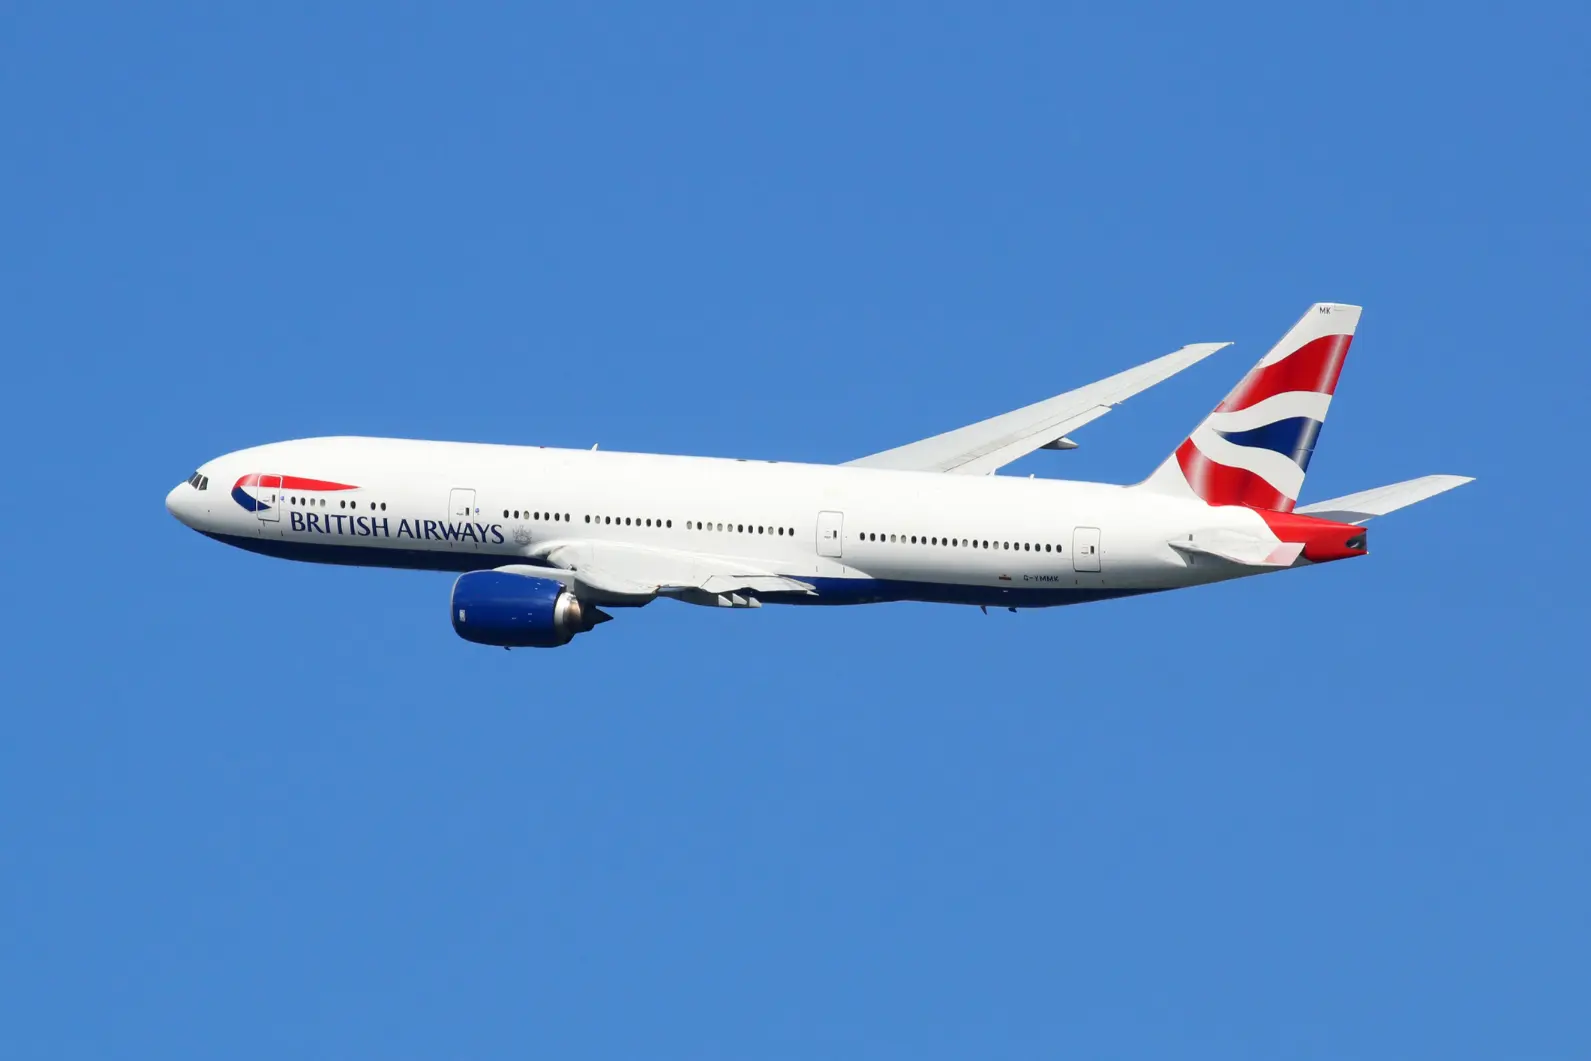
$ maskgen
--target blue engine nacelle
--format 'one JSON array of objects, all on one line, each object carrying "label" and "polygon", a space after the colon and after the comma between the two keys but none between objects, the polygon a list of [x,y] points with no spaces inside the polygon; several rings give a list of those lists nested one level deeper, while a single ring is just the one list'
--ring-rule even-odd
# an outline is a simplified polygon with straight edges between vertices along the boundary
[{"label": "blue engine nacelle", "polygon": [[583,604],[557,580],[497,571],[475,571],[459,576],[452,590],[451,603],[452,624],[458,636],[475,643],[503,647],[558,647],[610,617],[594,607]]}]

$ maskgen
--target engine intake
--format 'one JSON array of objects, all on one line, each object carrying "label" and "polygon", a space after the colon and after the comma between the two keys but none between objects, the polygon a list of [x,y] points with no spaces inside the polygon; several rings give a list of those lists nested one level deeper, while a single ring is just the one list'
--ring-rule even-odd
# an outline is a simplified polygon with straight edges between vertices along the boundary
[{"label": "engine intake", "polygon": [[574,636],[612,618],[599,609],[581,602],[559,580],[495,571],[475,571],[458,577],[451,594],[451,622],[458,636],[475,643],[503,647],[557,647],[568,643]]}]

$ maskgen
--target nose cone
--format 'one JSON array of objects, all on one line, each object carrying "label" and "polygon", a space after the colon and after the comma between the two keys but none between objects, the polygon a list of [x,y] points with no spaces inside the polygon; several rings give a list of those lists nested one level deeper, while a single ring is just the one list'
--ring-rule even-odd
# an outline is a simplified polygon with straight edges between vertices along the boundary
[{"label": "nose cone", "polygon": [[180,484],[170,491],[166,497],[165,503],[168,511],[171,515],[186,525],[192,526],[194,498],[195,492],[192,486],[185,482]]}]

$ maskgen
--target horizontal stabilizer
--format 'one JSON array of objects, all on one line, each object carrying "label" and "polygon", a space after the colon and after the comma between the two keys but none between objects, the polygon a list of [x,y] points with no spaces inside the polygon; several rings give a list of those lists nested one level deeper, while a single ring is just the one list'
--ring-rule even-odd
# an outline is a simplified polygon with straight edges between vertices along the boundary
[{"label": "horizontal stabilizer", "polygon": [[1230,531],[1212,531],[1195,534],[1186,540],[1175,540],[1167,543],[1182,553],[1207,555],[1245,566],[1266,567],[1289,567],[1298,559],[1304,547],[1303,543],[1269,541]]},{"label": "horizontal stabilizer", "polygon": [[1411,505],[1473,481],[1472,477],[1452,475],[1429,475],[1423,477],[1375,488],[1297,508],[1297,513],[1344,523],[1363,524],[1371,519]]}]

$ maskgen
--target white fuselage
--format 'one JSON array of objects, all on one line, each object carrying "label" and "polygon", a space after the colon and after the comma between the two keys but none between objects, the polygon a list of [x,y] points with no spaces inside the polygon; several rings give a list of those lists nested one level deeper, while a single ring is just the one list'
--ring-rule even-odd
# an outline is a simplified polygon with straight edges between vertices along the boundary
[{"label": "white fuselage", "polygon": [[319,562],[461,571],[537,562],[561,546],[579,546],[584,556],[643,554],[681,567],[703,557],[802,580],[818,588],[803,604],[919,600],[1028,607],[1070,603],[1222,580],[1252,571],[1187,555],[1167,543],[1212,530],[1270,537],[1266,523],[1252,511],[1113,485],[997,476],[973,476],[761,461],[359,437],[332,437],[281,442],[230,453],[201,467],[205,490],[186,483],[172,491],[167,506],[185,524],[219,540],[260,553]]}]

